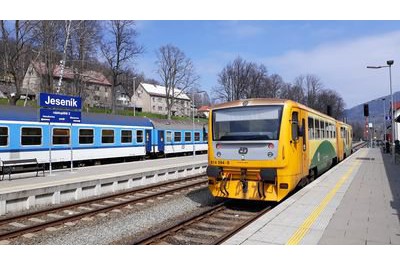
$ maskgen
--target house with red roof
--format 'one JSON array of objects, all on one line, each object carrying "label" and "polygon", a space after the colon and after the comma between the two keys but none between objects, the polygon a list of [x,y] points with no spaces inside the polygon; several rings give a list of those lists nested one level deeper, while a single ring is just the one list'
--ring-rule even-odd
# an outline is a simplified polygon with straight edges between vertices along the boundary
[{"label": "house with red roof", "polygon": [[[63,71],[62,84],[60,88],[60,93],[67,95],[81,96],[85,103],[91,106],[110,106],[112,98],[111,91],[112,85],[102,73],[95,71],[89,70],[79,73],[75,70],[66,66]],[[44,84],[50,81],[45,79],[48,75],[48,71],[45,63],[36,62],[32,62],[28,68],[23,81],[23,87],[35,92],[36,94],[43,92]],[[55,65],[51,75],[52,92],[56,91],[61,73],[61,69],[60,65]]]}]

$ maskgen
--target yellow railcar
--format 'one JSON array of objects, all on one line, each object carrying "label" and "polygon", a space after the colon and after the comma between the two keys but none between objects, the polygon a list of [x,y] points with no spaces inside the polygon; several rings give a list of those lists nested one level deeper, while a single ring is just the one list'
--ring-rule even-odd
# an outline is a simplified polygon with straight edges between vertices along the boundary
[{"label": "yellow railcar", "polygon": [[208,145],[209,145],[207,174],[209,179],[209,188],[213,196],[249,200],[279,201],[286,197],[297,185],[305,185],[317,175],[325,171],[342,158],[338,156],[338,136],[341,126],[345,127],[350,134],[352,128],[342,122],[340,126],[335,119],[291,100],[271,99],[248,99],[216,105],[210,112],[209,123]]},{"label": "yellow railcar", "polygon": [[337,124],[336,128],[338,137],[337,138],[338,156],[338,160],[341,161],[347,157],[352,153],[352,127],[349,125],[343,122],[338,121]]}]

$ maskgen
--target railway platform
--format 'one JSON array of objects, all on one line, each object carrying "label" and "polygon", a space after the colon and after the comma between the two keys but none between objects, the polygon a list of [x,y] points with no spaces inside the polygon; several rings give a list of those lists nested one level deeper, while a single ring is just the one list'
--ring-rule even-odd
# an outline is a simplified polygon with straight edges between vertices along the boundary
[{"label": "railway platform", "polygon": [[163,181],[196,175],[205,173],[207,165],[207,155],[196,155],[195,157],[191,156],[178,157],[121,163],[75,168],[71,172],[70,168],[58,170],[53,170],[51,175],[46,170],[44,178],[41,173],[36,178],[36,172],[13,174],[10,181],[6,175],[4,180],[0,181],[0,216],[8,213],[17,212],[30,209],[37,206],[56,204],[83,199],[103,194],[136,187]]},{"label": "railway platform", "polygon": [[393,164],[391,155],[382,153],[379,148],[362,148],[351,156],[281,203],[272,210],[226,241],[226,245],[327,245],[400,245],[400,163]]}]

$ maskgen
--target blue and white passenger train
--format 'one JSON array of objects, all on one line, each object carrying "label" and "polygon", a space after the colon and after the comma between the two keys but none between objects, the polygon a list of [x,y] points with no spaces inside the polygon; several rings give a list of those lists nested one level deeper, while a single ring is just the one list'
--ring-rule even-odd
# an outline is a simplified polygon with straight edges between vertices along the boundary
[{"label": "blue and white passenger train", "polygon": [[38,109],[12,106],[0,106],[0,160],[8,160],[36,158],[39,163],[48,163],[50,156],[49,148],[51,151],[51,162],[68,162],[71,158],[71,141],[73,152],[73,160],[88,164],[101,160],[120,158],[142,158],[146,156],[164,156],[173,154],[196,153],[207,152],[207,126],[196,123],[193,131],[193,123],[188,121],[172,121],[157,119],[152,120],[147,118],[115,115],[87,113],[82,112],[81,123],[72,125],[63,123],[47,123],[39,122]]}]

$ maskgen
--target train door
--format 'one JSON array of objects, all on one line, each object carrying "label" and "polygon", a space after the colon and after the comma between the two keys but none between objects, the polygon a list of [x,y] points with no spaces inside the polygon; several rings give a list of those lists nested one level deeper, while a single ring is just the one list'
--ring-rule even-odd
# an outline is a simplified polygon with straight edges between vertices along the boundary
[{"label": "train door", "polygon": [[165,139],[164,134],[164,130],[159,130],[158,133],[158,151],[164,153],[164,148],[165,144],[164,137]]},{"label": "train door", "polygon": [[146,149],[146,153],[150,153],[152,150],[152,139],[151,130],[145,130],[145,139]]},{"label": "train door", "polygon": [[306,112],[302,111],[301,112],[301,128],[300,126],[301,134],[300,141],[302,141],[302,174],[303,176],[308,175],[309,167],[309,154],[308,147],[309,149],[308,132],[308,127],[307,129],[308,122],[306,114]]},{"label": "train door", "polygon": [[299,122],[300,118],[300,109],[296,108],[292,108],[291,117],[291,132],[290,139],[291,153],[290,160],[297,161],[294,163],[290,163],[291,167],[291,174],[298,176],[301,178],[301,173],[303,165],[302,156],[303,142],[300,135],[300,126]]},{"label": "train door", "polygon": [[308,148],[309,148],[308,144],[306,118],[306,112],[301,110],[297,108],[292,108],[291,129],[292,131],[291,142],[293,153],[293,158],[298,163],[293,163],[294,167],[292,172],[299,177],[299,179],[303,178],[303,177],[308,175],[308,164],[309,166],[308,157]]}]

